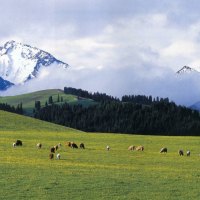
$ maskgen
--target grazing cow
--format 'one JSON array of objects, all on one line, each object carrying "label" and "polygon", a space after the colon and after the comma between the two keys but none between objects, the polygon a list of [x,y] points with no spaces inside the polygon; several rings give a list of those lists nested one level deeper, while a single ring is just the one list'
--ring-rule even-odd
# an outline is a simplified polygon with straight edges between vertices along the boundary
[{"label": "grazing cow", "polygon": [[51,147],[53,148],[50,148],[50,152],[53,153],[55,153],[55,147]]},{"label": "grazing cow", "polygon": [[54,158],[54,154],[52,153],[49,154],[49,159],[53,160],[52,159]]},{"label": "grazing cow", "polygon": [[167,153],[167,148],[165,147],[161,149],[160,152],[161,153]]},{"label": "grazing cow", "polygon": [[58,145],[59,148],[62,146],[60,142]]},{"label": "grazing cow", "polygon": [[61,160],[60,159],[60,154],[59,153],[56,155],[57,159]]},{"label": "grazing cow", "polygon": [[13,147],[15,148],[16,147],[16,143],[13,143]]},{"label": "grazing cow", "polygon": [[57,152],[58,149],[58,145],[55,145],[54,147]]},{"label": "grazing cow", "polygon": [[106,148],[109,152],[110,149],[110,146],[107,145]]},{"label": "grazing cow", "polygon": [[84,143],[81,143],[80,146],[81,149],[85,149]]},{"label": "grazing cow", "polygon": [[184,154],[183,150],[179,150],[178,152],[180,156],[183,156]]},{"label": "grazing cow", "polygon": [[36,145],[38,149],[41,149],[42,148],[42,144],[40,143],[39,143]]},{"label": "grazing cow", "polygon": [[189,150],[186,152],[187,156],[190,156],[190,151]]},{"label": "grazing cow", "polygon": [[77,144],[73,142],[71,142],[71,148],[78,148]]},{"label": "grazing cow", "polygon": [[68,146],[72,148],[78,148],[77,144],[73,142],[67,142],[65,143],[67,147]]},{"label": "grazing cow", "polygon": [[132,145],[128,147],[128,151],[129,150],[133,151],[135,148],[136,147]]},{"label": "grazing cow", "polygon": [[66,142],[66,146],[71,147],[71,143],[73,142]]},{"label": "grazing cow", "polygon": [[134,149],[137,151],[144,151],[144,146],[138,146]]},{"label": "grazing cow", "polygon": [[17,145],[15,146],[22,146],[22,141],[20,140],[16,140],[15,144]]}]

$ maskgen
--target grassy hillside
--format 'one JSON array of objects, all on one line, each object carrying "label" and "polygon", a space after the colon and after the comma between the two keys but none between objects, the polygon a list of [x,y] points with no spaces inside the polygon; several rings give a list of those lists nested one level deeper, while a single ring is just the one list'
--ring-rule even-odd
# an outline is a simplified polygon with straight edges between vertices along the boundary
[{"label": "grassy hillside", "polygon": [[63,132],[71,130],[71,131],[76,132],[75,129],[73,129],[57,125],[39,120],[29,117],[27,117],[20,115],[3,111],[0,110],[0,131],[27,131],[40,132],[44,131],[59,132]]},{"label": "grassy hillside", "polygon": [[49,98],[51,96],[52,96],[54,103],[58,103],[57,100],[59,95],[60,99],[62,97],[64,102],[66,102],[73,105],[76,104],[82,104],[83,106],[87,106],[95,103],[93,100],[89,99],[78,99],[77,96],[65,94],[62,90],[56,89],[52,89],[48,90],[44,90],[26,94],[21,95],[13,96],[0,97],[0,103],[6,103],[13,106],[16,106],[22,102],[23,106],[24,111],[25,109],[25,114],[30,115],[32,114],[34,106],[35,106],[35,101],[39,101],[41,102],[41,106],[44,106],[46,101],[47,103]]},{"label": "grassy hillside", "polygon": [[[117,199],[121,200],[126,199],[158,200],[199,199],[200,191],[199,193],[200,175],[199,169],[200,157],[200,137],[167,137],[118,134],[86,133],[25,117],[0,111],[0,193],[2,199],[93,199]],[[49,160],[49,148],[61,141],[62,147],[58,151],[61,155],[61,160]],[[86,150],[72,149],[64,145],[65,141],[73,141],[77,143],[84,142]],[[145,149],[144,152],[127,151],[128,145],[144,145]],[[180,157],[177,152],[180,148],[184,150],[190,149],[191,153],[191,157]],[[20,139],[24,142],[22,147],[13,148],[12,144],[16,139]],[[159,154],[160,148],[165,146],[168,147],[168,154]],[[35,147],[38,142],[42,142],[43,146],[40,150]],[[106,145],[110,145],[111,148],[110,152],[105,150]]]}]

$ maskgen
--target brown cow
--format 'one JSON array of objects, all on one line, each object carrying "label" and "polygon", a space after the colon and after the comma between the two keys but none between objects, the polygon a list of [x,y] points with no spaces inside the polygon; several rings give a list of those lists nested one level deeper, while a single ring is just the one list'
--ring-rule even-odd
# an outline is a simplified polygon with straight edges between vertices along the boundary
[{"label": "brown cow", "polygon": [[54,158],[54,154],[52,153],[49,154],[49,159],[53,160],[52,159]]},{"label": "brown cow", "polygon": [[132,145],[128,147],[128,150],[132,150],[132,152],[135,148],[136,147]]},{"label": "brown cow", "polygon": [[73,142],[67,142],[65,143],[67,147],[68,146],[72,148],[78,148],[77,144]]},{"label": "brown cow", "polygon": [[144,146],[138,146],[134,149],[137,151],[144,151]]},{"label": "brown cow", "polygon": [[58,149],[58,145],[55,145],[54,147],[57,152]]},{"label": "brown cow", "polygon": [[65,143],[66,146],[71,147],[71,141],[70,143],[69,141]]}]

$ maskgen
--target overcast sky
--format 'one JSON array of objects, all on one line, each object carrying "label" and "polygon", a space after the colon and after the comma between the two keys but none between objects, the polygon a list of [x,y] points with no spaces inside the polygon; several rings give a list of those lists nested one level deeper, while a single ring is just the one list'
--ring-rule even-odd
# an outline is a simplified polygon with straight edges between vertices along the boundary
[{"label": "overcast sky", "polygon": [[[0,12],[0,22],[1,26],[0,37],[0,47],[8,40],[14,40],[40,48],[50,53],[70,66],[66,75],[66,83],[70,86],[79,87],[93,91],[107,92],[107,93],[118,96],[125,94],[147,94],[168,96],[179,103],[187,104],[192,101],[200,100],[200,87],[196,78],[192,82],[188,77],[184,78],[184,84],[179,80],[174,81],[177,77],[172,77],[176,71],[185,65],[197,68],[200,67],[200,2],[197,0],[125,0],[28,0],[8,0],[1,1]],[[52,81],[58,82],[55,76]],[[172,92],[171,88],[178,88]],[[192,86],[195,90],[190,92]],[[180,93],[180,87],[184,88]],[[58,77],[64,75],[57,74]],[[188,99],[183,102],[183,98]]]}]

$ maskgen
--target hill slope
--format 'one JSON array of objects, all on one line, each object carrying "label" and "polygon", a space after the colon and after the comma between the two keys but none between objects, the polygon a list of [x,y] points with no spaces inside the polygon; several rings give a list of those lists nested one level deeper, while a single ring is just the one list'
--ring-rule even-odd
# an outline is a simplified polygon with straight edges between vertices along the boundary
[{"label": "hill slope", "polygon": [[46,102],[48,102],[49,97],[52,96],[54,103],[60,103],[62,102],[58,102],[58,95],[60,99],[63,98],[63,102],[66,102],[70,104],[80,104],[84,106],[90,105],[91,104],[95,104],[95,102],[93,100],[89,99],[78,99],[77,96],[73,95],[65,94],[62,90],[58,89],[50,89],[48,90],[44,90],[26,94],[14,96],[10,96],[0,97],[0,103],[6,103],[13,106],[17,106],[20,103],[24,104],[23,105],[23,109],[25,110],[25,114],[28,115],[32,115],[33,110],[35,106],[35,101],[39,101],[41,102],[41,106],[44,106]]},{"label": "hill slope", "polygon": [[[123,200],[128,199],[169,200],[183,200],[187,199],[194,200],[199,199],[199,183],[200,179],[199,166],[199,147],[200,141],[198,137],[173,137],[141,136],[121,134],[91,134],[76,131],[26,117],[0,111],[0,172],[0,191],[2,199],[41,199],[45,200],[54,199],[66,199],[66,197],[73,199],[101,200],[104,199],[114,200],[118,199]],[[49,148],[61,142],[62,146],[57,151],[61,156],[61,160],[49,160]],[[84,142],[86,149],[74,149],[64,146],[65,141],[73,141],[77,143]],[[145,149],[143,152],[137,151],[127,151],[128,145],[144,145]],[[191,152],[191,157],[183,156],[179,156],[177,152],[180,148],[185,151],[189,149]],[[13,148],[12,144],[16,139],[20,139],[24,142],[22,147]],[[164,154],[159,153],[160,147],[168,147],[168,153]],[[38,141],[44,144],[40,150],[35,147]],[[110,145],[110,151],[105,150],[106,145]]]},{"label": "hill slope", "polygon": [[64,132],[68,131],[79,132],[74,129],[69,128],[57,125],[39,120],[33,118],[20,115],[3,111],[0,110],[0,131],[32,131],[39,132],[43,131],[60,132]]}]

